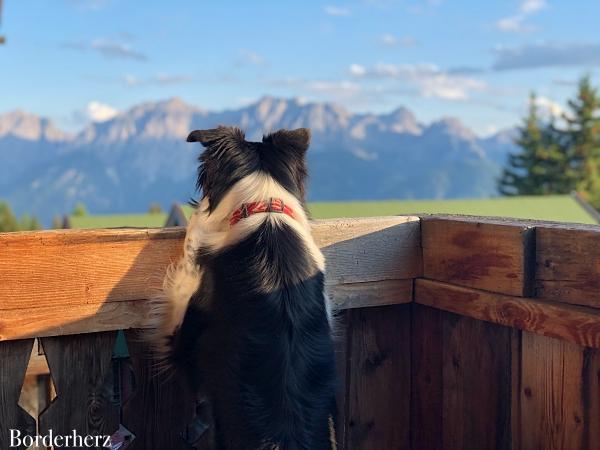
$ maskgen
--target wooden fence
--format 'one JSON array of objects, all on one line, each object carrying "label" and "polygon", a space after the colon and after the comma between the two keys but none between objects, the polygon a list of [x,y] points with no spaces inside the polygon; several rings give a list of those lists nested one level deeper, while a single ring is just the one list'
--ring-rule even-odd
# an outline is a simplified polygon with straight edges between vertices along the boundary
[{"label": "wooden fence", "polygon": [[[340,378],[338,448],[383,450],[600,449],[600,227],[449,216],[426,216],[317,221],[312,230],[328,261],[327,282],[332,301],[339,309],[337,355]],[[199,406],[179,379],[156,376],[153,360],[138,333],[147,312],[147,298],[159,285],[165,266],[179,256],[185,231],[176,228],[157,230],[70,230],[0,234],[0,449],[8,448],[9,428],[31,433],[69,434],[74,428],[82,435],[111,435],[121,427],[136,436],[127,448],[144,450],[185,449],[197,433]],[[43,395],[48,406],[35,419],[18,406],[25,373],[43,375],[44,358],[48,364],[57,396]],[[115,348],[119,330],[125,330],[126,352]],[[32,352],[35,337],[41,350]]]}]

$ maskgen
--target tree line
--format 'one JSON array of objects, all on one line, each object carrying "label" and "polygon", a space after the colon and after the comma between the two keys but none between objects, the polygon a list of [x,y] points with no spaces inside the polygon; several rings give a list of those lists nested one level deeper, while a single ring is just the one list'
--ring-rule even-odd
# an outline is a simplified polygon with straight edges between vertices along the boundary
[{"label": "tree line", "polygon": [[533,195],[566,194],[576,190],[595,208],[600,209],[600,97],[589,76],[585,76],[579,81],[575,97],[568,101],[567,110],[559,117],[544,119],[540,113],[535,93],[530,96],[528,113],[519,129],[515,142],[520,150],[509,155],[507,163],[498,182],[499,192],[504,195]]}]

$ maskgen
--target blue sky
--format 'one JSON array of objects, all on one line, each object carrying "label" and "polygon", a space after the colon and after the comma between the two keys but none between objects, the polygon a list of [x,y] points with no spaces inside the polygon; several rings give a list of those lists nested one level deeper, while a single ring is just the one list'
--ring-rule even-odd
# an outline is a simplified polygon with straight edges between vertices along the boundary
[{"label": "blue sky", "polygon": [[8,40],[0,49],[0,113],[18,108],[54,118],[63,127],[78,128],[88,120],[102,120],[137,103],[178,96],[203,108],[214,110],[238,107],[264,95],[270,95],[336,102],[351,110],[383,112],[405,105],[426,122],[445,116],[456,116],[481,135],[516,124],[523,113],[529,90],[537,90],[543,104],[556,113],[574,91],[577,78],[588,71],[593,77],[600,62],[600,36],[597,32],[600,2],[592,0],[509,0],[489,2],[478,0],[367,0],[319,2],[244,1],[4,0],[3,22],[0,31]]}]

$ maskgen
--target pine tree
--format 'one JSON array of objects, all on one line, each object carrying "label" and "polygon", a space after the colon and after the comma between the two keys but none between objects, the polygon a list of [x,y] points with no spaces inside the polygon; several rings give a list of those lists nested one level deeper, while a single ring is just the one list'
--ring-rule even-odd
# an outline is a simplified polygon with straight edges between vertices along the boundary
[{"label": "pine tree", "polygon": [[504,169],[497,187],[502,195],[539,195],[568,192],[568,181],[564,169],[568,162],[567,156],[558,138],[559,134],[553,123],[543,124],[539,115],[535,94],[531,93],[530,97],[528,114],[519,130],[519,135],[514,142],[522,149],[517,153],[509,154],[507,167]]},{"label": "pine tree", "polygon": [[597,89],[593,87],[589,76],[585,76],[580,80],[576,98],[568,102],[570,113],[564,116],[567,123],[567,129],[565,133],[572,160],[572,167],[577,182],[576,188],[581,191],[590,203],[597,208],[600,208],[600,118],[597,113],[600,108],[600,99]]},{"label": "pine tree", "polygon": [[79,217],[87,215],[87,210],[85,206],[82,202],[78,202],[75,206],[73,211],[71,215]]},{"label": "pine tree", "polygon": [[13,213],[10,207],[7,203],[0,202],[0,232],[19,231],[19,225],[16,217]]}]

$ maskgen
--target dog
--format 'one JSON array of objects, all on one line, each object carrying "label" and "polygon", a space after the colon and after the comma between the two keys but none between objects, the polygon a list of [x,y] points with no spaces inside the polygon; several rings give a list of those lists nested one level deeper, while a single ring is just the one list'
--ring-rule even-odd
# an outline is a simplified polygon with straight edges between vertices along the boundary
[{"label": "dog", "polygon": [[211,406],[216,448],[224,450],[336,450],[334,419],[336,382],[331,312],[324,288],[325,259],[312,238],[305,203],[305,187],[307,176],[306,153],[309,147],[310,131],[306,129],[282,130],[264,136],[261,142],[248,142],[239,128],[221,126],[215,129],[192,131],[186,141],[201,143],[205,148],[199,159],[197,187],[202,193],[187,227],[183,257],[167,271],[161,300],[156,302],[152,317],[153,343],[166,360],[185,373],[194,391],[205,393]]}]

